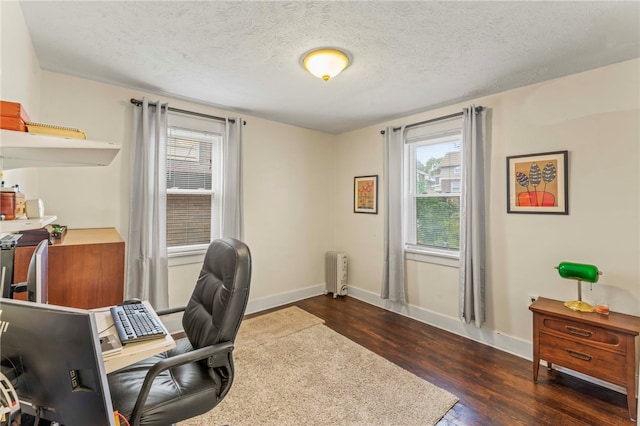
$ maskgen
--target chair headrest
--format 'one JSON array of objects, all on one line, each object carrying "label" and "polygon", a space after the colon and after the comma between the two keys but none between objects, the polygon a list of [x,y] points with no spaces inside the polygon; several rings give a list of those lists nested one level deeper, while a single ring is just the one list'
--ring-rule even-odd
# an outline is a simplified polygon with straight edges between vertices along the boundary
[{"label": "chair headrest", "polygon": [[227,238],[213,241],[207,250],[201,272],[191,297],[185,309],[182,322],[187,337],[194,348],[198,348],[226,341],[234,341],[244,314],[248,300],[251,274],[251,257],[249,249],[246,244],[236,239]]}]

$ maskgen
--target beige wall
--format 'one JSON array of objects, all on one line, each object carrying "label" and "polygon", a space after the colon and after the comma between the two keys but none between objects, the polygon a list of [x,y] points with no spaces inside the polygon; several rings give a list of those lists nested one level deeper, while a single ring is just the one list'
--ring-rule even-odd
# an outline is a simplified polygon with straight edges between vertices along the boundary
[{"label": "beige wall", "polygon": [[[39,120],[40,78],[40,69],[31,40],[24,21],[20,7],[18,2],[10,2],[0,1],[0,99],[22,103],[32,120]],[[18,184],[22,185],[21,189],[27,198],[36,198],[38,191],[38,180],[35,171],[26,169],[13,171],[9,174],[5,173],[2,178],[7,186]],[[0,172],[2,172],[2,165],[0,161]]]},{"label": "beige wall", "polygon": [[[321,260],[324,252],[333,248],[334,233],[331,228],[333,179],[335,168],[335,142],[332,136],[244,115],[247,124],[243,129],[243,142],[245,199],[245,238],[252,251],[254,264],[251,299],[259,299],[309,286],[318,286],[324,282],[324,272]],[[235,116],[227,111],[50,72],[43,72],[41,106],[43,120],[83,129],[91,139],[114,142],[122,145],[121,151],[108,167],[65,168],[39,168],[41,197],[50,212],[58,215],[58,221],[73,228],[115,226],[126,239],[128,229],[129,182],[130,170],[131,97],[167,100],[174,107],[216,115]],[[172,305],[182,304],[190,294],[201,263],[197,257],[193,266],[180,265],[170,272]],[[186,273],[188,280],[180,279]]]},{"label": "beige wall", "polygon": [[26,108],[32,119],[38,119],[40,88],[39,77],[40,69],[30,37],[23,19],[21,10],[18,2],[0,2],[0,19],[2,34],[0,41],[0,64],[1,70],[0,91],[3,100],[19,100]]},{"label": "beige wall", "polygon": [[[468,102],[490,108],[491,157],[489,215],[487,301],[488,316],[485,328],[495,331],[493,336],[481,336],[472,328],[460,325],[458,315],[458,269],[407,260],[407,288],[409,303],[414,309],[399,306],[394,309],[436,321],[460,333],[483,339],[493,339],[497,335],[505,335],[525,341],[531,340],[531,314],[528,309],[528,294],[563,300],[577,299],[577,283],[559,278],[554,266],[563,261],[597,264],[604,274],[591,292],[586,284],[583,298],[594,299],[606,295],[613,310],[640,315],[640,210],[639,206],[640,160],[640,60],[633,60]],[[362,291],[360,297],[375,301],[382,271],[382,214],[373,217],[351,213],[351,179],[358,174],[382,174],[381,131],[385,126],[408,124],[460,111],[466,103],[423,113],[338,136],[338,245],[350,258],[349,283]],[[506,214],[506,156],[561,150],[569,150],[569,215]]]}]

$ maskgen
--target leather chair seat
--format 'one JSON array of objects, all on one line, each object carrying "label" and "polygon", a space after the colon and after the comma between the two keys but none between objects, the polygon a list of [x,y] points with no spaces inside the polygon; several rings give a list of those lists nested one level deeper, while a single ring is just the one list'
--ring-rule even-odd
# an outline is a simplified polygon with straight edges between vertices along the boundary
[{"label": "leather chair seat", "polygon": [[[145,407],[142,412],[142,424],[155,424],[164,422],[171,424],[202,414],[208,410],[197,410],[201,407],[207,407],[213,397],[221,392],[219,388],[209,377],[208,370],[199,363],[187,363],[162,372],[154,379]],[[120,395],[128,395],[131,389],[140,388],[150,368],[158,362],[176,355],[191,352],[193,348],[186,338],[176,341],[176,347],[170,350],[151,357],[109,375],[109,386],[113,396]],[[131,416],[136,400],[131,398],[122,398],[122,400],[113,400],[114,405],[127,419]]]}]

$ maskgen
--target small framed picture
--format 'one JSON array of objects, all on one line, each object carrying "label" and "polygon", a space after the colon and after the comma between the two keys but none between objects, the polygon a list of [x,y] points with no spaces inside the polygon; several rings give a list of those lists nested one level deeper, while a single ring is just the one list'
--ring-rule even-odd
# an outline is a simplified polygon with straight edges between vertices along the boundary
[{"label": "small framed picture", "polygon": [[358,176],[354,178],[354,213],[359,213],[378,214],[378,175],[372,175],[370,176]]},{"label": "small framed picture", "polygon": [[568,151],[559,151],[507,157],[507,213],[568,214]]}]

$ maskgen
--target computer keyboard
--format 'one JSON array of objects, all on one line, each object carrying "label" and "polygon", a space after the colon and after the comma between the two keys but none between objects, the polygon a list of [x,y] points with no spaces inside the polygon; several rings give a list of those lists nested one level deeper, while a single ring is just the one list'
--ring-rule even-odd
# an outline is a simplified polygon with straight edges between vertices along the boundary
[{"label": "computer keyboard", "polygon": [[5,249],[9,249],[15,246],[20,238],[22,237],[22,234],[0,234],[0,248]]},{"label": "computer keyboard", "polygon": [[112,317],[121,342],[124,345],[128,343],[146,340],[161,338],[165,336],[166,332],[162,326],[157,320],[154,314],[149,311],[145,305],[141,303],[133,303],[114,306],[110,308]]}]

